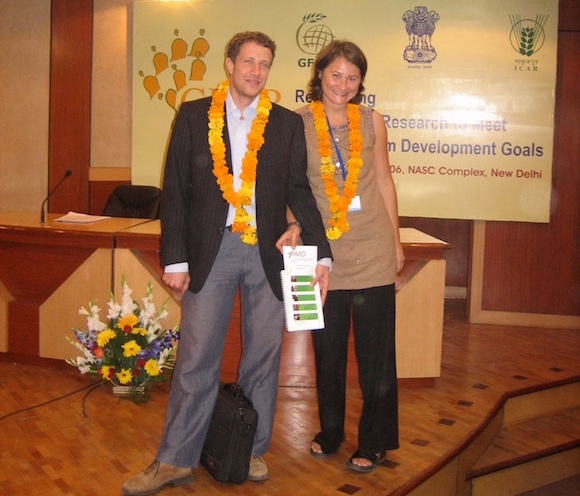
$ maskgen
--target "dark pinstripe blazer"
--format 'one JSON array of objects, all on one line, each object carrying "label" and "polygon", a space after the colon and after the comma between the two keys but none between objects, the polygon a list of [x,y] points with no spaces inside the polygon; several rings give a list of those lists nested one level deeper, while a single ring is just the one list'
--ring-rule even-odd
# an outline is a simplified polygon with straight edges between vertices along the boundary
[{"label": "dark pinstripe blazer", "polygon": [[[163,266],[185,261],[189,263],[191,281],[189,289],[194,292],[200,291],[206,280],[219,250],[227,215],[228,208],[212,172],[213,165],[208,142],[208,114],[211,98],[204,98],[182,104],[174,125],[166,159],[161,207],[161,262]],[[331,250],[325,235],[325,229],[306,176],[307,159],[303,124],[300,116],[280,106],[273,104],[264,136],[265,142],[258,154],[258,163],[256,183],[256,216],[261,259],[271,287],[278,298],[282,299],[279,271],[283,264],[281,255],[274,244],[286,228],[286,206],[288,204],[303,228],[302,239],[305,244],[318,245],[319,257],[331,257]],[[231,171],[231,157],[226,123],[224,135],[227,150],[226,159]]]}]

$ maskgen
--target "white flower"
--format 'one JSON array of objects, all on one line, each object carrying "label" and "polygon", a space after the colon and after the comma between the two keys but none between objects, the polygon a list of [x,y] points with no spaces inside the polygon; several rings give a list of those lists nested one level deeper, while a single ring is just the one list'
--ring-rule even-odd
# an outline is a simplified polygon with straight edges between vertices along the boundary
[{"label": "white flower", "polygon": [[87,328],[91,331],[95,331],[99,332],[107,327],[106,323],[101,322],[99,316],[100,308],[96,306],[95,302],[91,302],[88,310],[83,307],[79,308],[79,315],[83,315],[87,316]]},{"label": "white flower", "polygon": [[163,309],[158,316],[158,320],[161,320],[167,317],[168,315],[168,311],[165,309]]},{"label": "white flower", "polygon": [[120,313],[121,317],[129,315],[134,313],[138,309],[138,305],[133,301],[132,296],[132,291],[126,283],[127,282],[123,282],[123,295],[121,305],[121,311]]},{"label": "white flower", "polygon": [[91,369],[90,365],[79,365],[78,368],[81,374],[85,374],[90,372],[91,370]]},{"label": "white flower", "polygon": [[108,319],[114,319],[118,318],[121,311],[121,307],[122,306],[117,303],[111,298],[111,300],[109,300],[108,305],[109,310],[107,316]]},{"label": "white flower", "polygon": [[92,313],[91,317],[87,318],[87,325],[89,330],[99,332],[106,328],[108,325],[100,321],[99,313],[100,309],[94,305],[90,310],[96,309]]},{"label": "white flower", "polygon": [[77,357],[76,360],[67,360],[68,363],[75,366],[79,369],[80,373],[83,374],[87,373],[91,371],[91,366],[94,362],[94,356],[92,359],[88,359],[85,357]]},{"label": "white flower", "polygon": [[146,327],[151,323],[154,322],[156,311],[154,302],[152,300],[152,295],[148,295],[148,296],[142,299],[143,303],[143,309],[140,313],[140,320],[143,326]]},{"label": "white flower", "polygon": [[148,328],[147,329],[147,337],[148,343],[150,343],[154,341],[159,337],[157,333],[157,329],[153,328],[154,327],[150,327]]},{"label": "white flower", "polygon": [[164,349],[160,354],[158,361],[158,365],[160,370],[162,369],[167,359],[172,352],[173,348],[169,349]]}]

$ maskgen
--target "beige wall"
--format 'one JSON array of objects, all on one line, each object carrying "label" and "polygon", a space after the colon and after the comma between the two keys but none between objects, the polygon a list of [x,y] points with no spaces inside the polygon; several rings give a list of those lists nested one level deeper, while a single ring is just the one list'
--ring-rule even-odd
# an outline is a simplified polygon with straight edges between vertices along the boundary
[{"label": "beige wall", "polygon": [[97,168],[108,167],[131,167],[131,81],[130,72],[132,28],[130,0],[94,0],[93,63],[91,106],[91,167]]},{"label": "beige wall", "polygon": [[0,211],[21,210],[38,210],[46,193],[48,181],[48,128],[49,82],[50,16],[50,2],[46,0],[0,0],[0,69],[2,76],[0,84]]},{"label": "beige wall", "polygon": [[[0,0],[0,67],[2,75],[0,98],[0,211],[27,210],[40,211],[40,206],[47,193],[48,177],[48,148],[51,3],[47,0]],[[131,0],[94,0],[94,21],[91,136],[91,167],[131,167],[131,116],[130,39],[130,25]]]}]

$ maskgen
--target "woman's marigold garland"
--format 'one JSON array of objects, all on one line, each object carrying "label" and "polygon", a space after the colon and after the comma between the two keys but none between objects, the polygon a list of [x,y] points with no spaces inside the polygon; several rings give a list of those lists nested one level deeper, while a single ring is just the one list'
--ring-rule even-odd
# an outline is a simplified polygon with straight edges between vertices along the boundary
[{"label": "woman's marigold garland", "polygon": [[264,133],[272,105],[268,97],[267,92],[263,90],[260,94],[257,107],[256,116],[253,121],[248,137],[247,150],[242,162],[240,177],[242,181],[239,191],[235,192],[233,175],[229,171],[225,160],[226,148],[223,138],[225,103],[230,82],[226,80],[219,85],[212,97],[212,101],[208,112],[209,122],[208,140],[214,165],[213,173],[222,192],[223,198],[234,207],[236,211],[234,221],[232,225],[232,231],[242,233],[241,238],[244,243],[254,245],[257,241],[256,228],[249,223],[253,220],[253,216],[248,214],[245,207],[251,204],[258,162],[257,154],[264,142]]},{"label": "woman's marigold garland", "polygon": [[363,141],[360,130],[360,114],[358,105],[352,104],[347,104],[347,112],[349,137],[349,158],[347,162],[347,173],[343,188],[342,196],[339,192],[335,180],[335,166],[332,160],[332,148],[328,123],[322,102],[316,100],[309,105],[314,118],[314,125],[318,141],[319,154],[321,158],[320,170],[326,194],[329,201],[329,208],[332,215],[328,222],[330,226],[326,232],[327,238],[331,240],[339,239],[343,233],[348,232],[350,227],[347,217],[348,208],[356,193],[361,168],[363,164],[361,154]]}]

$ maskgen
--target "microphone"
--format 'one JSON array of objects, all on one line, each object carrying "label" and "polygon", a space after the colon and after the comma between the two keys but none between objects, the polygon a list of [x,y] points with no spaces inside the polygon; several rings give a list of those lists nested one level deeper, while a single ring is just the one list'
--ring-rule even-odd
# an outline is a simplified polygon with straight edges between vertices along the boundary
[{"label": "microphone", "polygon": [[65,179],[72,175],[72,171],[71,169],[67,169],[64,175],[60,181],[57,184],[49,193],[43,202],[41,208],[40,223],[44,225],[45,219],[45,213],[44,208],[49,198],[54,192],[63,182]]}]

